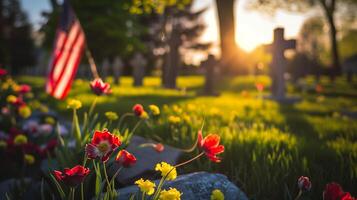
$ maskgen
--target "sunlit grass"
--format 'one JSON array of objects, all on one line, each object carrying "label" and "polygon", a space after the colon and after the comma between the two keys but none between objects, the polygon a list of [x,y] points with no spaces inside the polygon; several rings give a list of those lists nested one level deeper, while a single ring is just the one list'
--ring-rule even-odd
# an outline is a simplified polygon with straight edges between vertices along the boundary
[{"label": "sunlit grass", "polygon": [[[134,104],[140,103],[146,106],[153,104],[160,106],[162,114],[153,127],[142,126],[137,132],[146,137],[177,147],[190,147],[196,139],[196,134],[205,120],[204,133],[216,133],[221,135],[222,141],[226,148],[221,164],[215,165],[203,160],[196,163],[193,168],[185,168],[185,172],[201,170],[205,170],[224,173],[247,193],[251,198],[260,199],[282,199],[286,188],[297,193],[296,180],[300,175],[307,175],[311,177],[314,186],[313,195],[314,199],[319,199],[325,183],[329,181],[336,181],[341,183],[345,189],[353,193],[357,193],[357,148],[357,127],[356,120],[347,116],[345,112],[357,112],[357,94],[356,85],[350,85],[339,78],[333,86],[324,76],[321,81],[324,88],[323,94],[315,94],[313,78],[306,78],[307,90],[302,92],[289,86],[294,95],[302,96],[303,100],[293,105],[281,105],[273,101],[260,98],[269,94],[266,89],[262,96],[256,91],[255,82],[263,83],[267,89],[270,83],[269,78],[264,76],[258,77],[249,76],[220,80],[217,85],[220,92],[219,97],[209,97],[200,95],[204,81],[203,77],[197,76],[179,77],[178,82],[179,89],[175,90],[164,89],[160,87],[160,79],[156,77],[145,78],[143,87],[132,87],[132,79],[127,77],[122,78],[120,86],[113,86],[113,95],[100,97],[97,108],[101,118],[105,111],[114,111],[120,114],[130,111]],[[70,116],[71,112],[65,108],[65,103],[50,98],[43,93],[44,80],[40,78],[26,77],[21,77],[19,81],[32,83],[35,87],[35,91],[39,93],[42,101],[48,102],[52,108],[59,109],[61,116]],[[76,80],[69,97],[80,99],[84,107],[79,111],[87,109],[96,97],[89,91],[88,80]],[[180,123],[172,124],[169,119],[171,115],[180,118]]]}]

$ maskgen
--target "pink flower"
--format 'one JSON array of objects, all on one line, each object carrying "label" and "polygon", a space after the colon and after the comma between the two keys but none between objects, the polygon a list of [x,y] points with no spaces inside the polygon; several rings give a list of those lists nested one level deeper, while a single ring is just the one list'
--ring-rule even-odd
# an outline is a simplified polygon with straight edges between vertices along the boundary
[{"label": "pink flower", "polygon": [[298,186],[300,190],[305,191],[310,191],[310,190],[312,186],[312,185],[308,177],[301,176],[298,180]]},{"label": "pink flower", "polygon": [[110,86],[108,83],[105,83],[101,80],[103,79],[98,78],[96,79],[91,82],[90,81],[90,86],[92,90],[95,94],[99,96],[105,94],[109,94],[111,93]]},{"label": "pink flower", "polygon": [[92,139],[91,143],[87,144],[86,147],[86,152],[88,156],[88,158],[93,159],[99,158],[102,162],[106,162],[109,158],[109,157],[114,150],[121,145],[121,142],[118,137],[112,134],[107,130],[106,129],[102,131],[95,131],[94,135]]}]

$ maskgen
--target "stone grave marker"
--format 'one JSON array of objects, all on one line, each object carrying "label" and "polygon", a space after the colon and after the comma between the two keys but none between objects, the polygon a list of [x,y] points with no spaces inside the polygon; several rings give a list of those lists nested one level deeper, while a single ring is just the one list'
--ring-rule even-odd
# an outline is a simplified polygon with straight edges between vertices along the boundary
[{"label": "stone grave marker", "polygon": [[202,63],[202,66],[205,70],[205,81],[204,94],[207,95],[217,95],[217,93],[215,90],[214,85],[216,82],[216,67],[218,63],[214,56],[210,54],[207,59],[207,60]]},{"label": "stone grave marker", "polygon": [[134,86],[142,86],[143,84],[143,78],[144,78],[147,61],[146,60],[141,53],[135,53],[133,57],[130,62],[130,64],[133,68],[133,74],[134,82]]},{"label": "stone grave marker", "polygon": [[108,58],[105,58],[102,63],[102,71],[103,75],[102,76],[104,82],[110,73],[109,71],[110,69],[110,63]]},{"label": "stone grave marker", "polygon": [[122,76],[123,64],[123,63],[122,59],[118,56],[117,55],[114,59],[113,63],[113,67],[114,83],[116,84],[120,84],[120,76]]},{"label": "stone grave marker", "polygon": [[268,45],[268,49],[272,55],[271,70],[270,74],[271,76],[272,82],[271,91],[273,99],[280,101],[284,101],[285,99],[285,93],[286,85],[284,75],[286,71],[286,65],[287,63],[284,54],[285,50],[290,49],[295,49],[296,45],[296,40],[285,40],[284,37],[284,29],[282,28],[278,28],[274,29],[274,40],[272,44]]}]

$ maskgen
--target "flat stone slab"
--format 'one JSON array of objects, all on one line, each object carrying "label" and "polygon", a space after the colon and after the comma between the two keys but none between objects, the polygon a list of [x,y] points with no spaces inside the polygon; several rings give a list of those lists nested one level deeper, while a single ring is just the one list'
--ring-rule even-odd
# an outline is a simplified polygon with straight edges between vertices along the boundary
[{"label": "flat stone slab", "polygon": [[[167,181],[164,185],[163,189],[167,189],[170,187],[178,189],[182,194],[180,199],[187,200],[205,200],[210,199],[211,194],[213,190],[217,189],[221,190],[224,194],[226,200],[248,200],[247,196],[235,185],[231,182],[228,179],[225,175],[205,172],[197,172],[193,173],[179,176],[173,181]],[[118,190],[119,195],[118,199],[129,199],[132,194],[136,194],[136,196],[140,198],[141,195],[138,186],[133,185]],[[160,180],[155,180],[156,186],[158,185]]]},{"label": "flat stone slab", "polygon": [[[132,184],[139,178],[153,177],[156,173],[154,170],[156,164],[163,161],[173,165],[177,164],[179,159],[182,154],[182,151],[173,147],[164,144],[164,149],[162,152],[158,152],[152,147],[138,147],[142,144],[149,143],[157,143],[139,136],[133,136],[126,150],[134,155],[138,159],[135,165],[129,168],[126,168],[121,171],[116,178],[119,183],[125,185]],[[114,163],[114,166],[110,169],[111,175],[115,173],[119,166]]]}]

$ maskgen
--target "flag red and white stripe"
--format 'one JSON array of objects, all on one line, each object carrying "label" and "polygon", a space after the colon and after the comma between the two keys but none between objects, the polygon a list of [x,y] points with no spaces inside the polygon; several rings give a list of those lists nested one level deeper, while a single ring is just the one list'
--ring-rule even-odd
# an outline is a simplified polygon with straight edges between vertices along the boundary
[{"label": "flag red and white stripe", "polygon": [[50,70],[48,75],[48,79],[46,85],[46,89],[47,93],[56,98],[61,99],[65,98],[70,90],[71,86],[76,74],[77,70],[79,64],[84,50],[85,42],[85,35],[78,20],[75,16],[67,1],[65,0],[63,7],[63,11],[61,15],[61,20],[57,30],[52,57],[50,63]]}]

